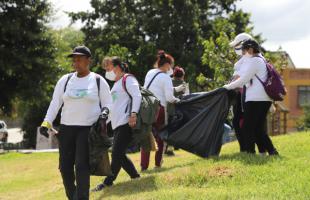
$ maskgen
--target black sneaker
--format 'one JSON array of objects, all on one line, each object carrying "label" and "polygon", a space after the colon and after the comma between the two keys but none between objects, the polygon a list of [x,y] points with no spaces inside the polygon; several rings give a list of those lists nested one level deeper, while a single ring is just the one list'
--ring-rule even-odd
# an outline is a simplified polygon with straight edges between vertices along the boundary
[{"label": "black sneaker", "polygon": [[136,175],[131,177],[131,179],[139,179],[141,177],[140,174],[136,174]]},{"label": "black sneaker", "polygon": [[279,156],[279,152],[277,150],[273,150],[275,151],[269,152],[269,156]]},{"label": "black sneaker", "polygon": [[109,187],[109,186],[103,183],[102,183],[100,184],[99,184],[94,188],[90,191],[93,192],[95,192],[102,191],[104,188]]}]

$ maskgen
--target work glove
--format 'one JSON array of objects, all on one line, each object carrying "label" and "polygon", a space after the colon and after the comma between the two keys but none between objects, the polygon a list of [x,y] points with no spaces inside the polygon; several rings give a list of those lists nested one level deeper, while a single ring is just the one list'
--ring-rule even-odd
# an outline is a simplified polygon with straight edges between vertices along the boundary
[{"label": "work glove", "polygon": [[46,137],[47,138],[49,138],[48,130],[53,127],[50,125],[52,124],[47,123],[49,122],[44,121],[41,125],[39,129],[40,134]]},{"label": "work glove", "polygon": [[227,84],[223,86],[224,89],[229,90],[231,89],[228,89],[228,84]]},{"label": "work glove", "polygon": [[103,107],[101,111],[101,113],[100,118],[103,119],[107,120],[108,118],[109,113],[109,109],[107,107]]},{"label": "work glove", "polygon": [[174,87],[174,90],[177,92],[183,92],[181,91],[185,92],[186,88],[187,87],[183,84],[180,85],[176,87]]}]

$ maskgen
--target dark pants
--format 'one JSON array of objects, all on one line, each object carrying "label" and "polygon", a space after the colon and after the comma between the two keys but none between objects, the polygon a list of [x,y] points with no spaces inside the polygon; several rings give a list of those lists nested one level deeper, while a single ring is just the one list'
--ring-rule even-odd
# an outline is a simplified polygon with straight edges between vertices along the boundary
[{"label": "dark pants", "polygon": [[[161,167],[163,155],[164,145],[164,141],[156,134],[154,135],[155,139],[158,149],[155,154],[155,166],[157,167]],[[140,166],[141,164],[141,169],[144,170],[148,169],[150,158],[150,152],[145,150],[141,149],[141,161]],[[153,130],[154,132],[154,129]]]},{"label": "dark pants", "polygon": [[[246,137],[245,139],[242,133],[242,126],[244,122],[242,122],[240,121],[244,119],[244,113],[242,109],[242,96],[240,92],[237,93],[236,101],[235,105],[233,107],[233,116],[234,114],[233,121],[233,126],[235,131],[236,137],[238,141],[240,148],[240,152],[245,152],[246,150]],[[266,151],[266,149],[263,144],[259,141],[255,141],[256,144],[260,153],[265,153]],[[264,126],[264,131],[262,132],[267,132],[267,120],[266,118]],[[245,101],[243,104],[244,104],[245,107]]]},{"label": "dark pants", "polygon": [[126,151],[132,139],[132,130],[129,126],[128,124],[119,127],[114,130],[114,135],[112,151],[112,159],[111,164],[112,176],[108,176],[104,181],[104,184],[108,185],[112,185],[114,180],[116,179],[118,175],[121,168],[122,168],[128,173],[131,178],[135,178],[140,177],[134,165],[130,159],[126,156]]},{"label": "dark pants", "polygon": [[[90,127],[88,126],[71,126],[61,125],[57,137],[59,141],[59,168],[62,176],[63,182],[65,188],[66,194],[69,200],[88,200],[89,198],[90,175],[89,160],[89,155],[88,138]],[[75,166],[75,171],[73,170]]]},{"label": "dark pants", "polygon": [[251,153],[255,153],[255,143],[267,150],[269,154],[273,153],[275,150],[270,138],[267,133],[266,123],[267,118],[267,114],[271,105],[271,102],[267,101],[250,101],[245,103],[244,112],[244,122],[242,130],[242,135],[245,141],[245,147],[247,152]]},{"label": "dark pants", "polygon": [[[158,149],[155,154],[155,166],[157,167],[161,167],[163,155],[164,146],[164,142],[158,135],[159,131],[165,126],[165,120],[166,112],[164,107],[162,106],[161,105],[157,116],[156,122],[153,124],[152,131],[156,141]],[[150,153],[148,150],[148,152],[142,149],[141,150],[141,161],[140,165],[142,170],[146,170],[148,168],[149,164],[150,157]]]},{"label": "dark pants", "polygon": [[235,106],[234,104],[233,109],[233,121],[232,121],[236,136],[237,139],[240,147],[240,151],[242,152],[245,151],[245,146],[244,137],[243,139],[241,131],[240,122],[241,118],[243,118],[243,113],[241,105],[241,94],[239,91],[237,94]]}]

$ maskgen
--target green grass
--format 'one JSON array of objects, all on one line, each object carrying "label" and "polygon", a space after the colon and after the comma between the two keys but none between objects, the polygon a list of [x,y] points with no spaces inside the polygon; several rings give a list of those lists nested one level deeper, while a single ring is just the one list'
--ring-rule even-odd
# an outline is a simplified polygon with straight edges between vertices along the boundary
[{"label": "green grass", "polygon": [[[274,157],[240,154],[236,143],[227,144],[223,146],[221,156],[208,159],[203,159],[183,151],[176,151],[176,157],[165,157],[162,169],[157,170],[153,169],[154,158],[152,154],[150,170],[142,174],[141,179],[131,180],[122,170],[114,186],[97,193],[92,193],[90,199],[100,199],[146,200],[150,199],[163,200],[185,200],[192,199],[196,200],[215,199],[285,199],[310,199],[310,133],[296,133],[272,138],[281,155],[280,157]],[[25,154],[10,153],[0,156],[0,200],[15,200],[19,199],[44,200],[49,200],[65,199],[63,186],[58,169],[58,153]],[[92,188],[101,181],[102,177],[91,177],[91,184]],[[130,155],[137,168],[139,166],[139,154]]]}]

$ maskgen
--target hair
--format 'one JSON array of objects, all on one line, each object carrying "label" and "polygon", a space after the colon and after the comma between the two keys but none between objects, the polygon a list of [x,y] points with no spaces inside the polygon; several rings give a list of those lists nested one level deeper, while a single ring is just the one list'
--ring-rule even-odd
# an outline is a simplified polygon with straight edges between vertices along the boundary
[{"label": "hair", "polygon": [[172,65],[174,63],[174,59],[171,55],[167,54],[166,54],[164,50],[159,50],[157,56],[157,60],[155,64],[155,66],[159,68],[163,66],[163,65],[167,63]]},{"label": "hair", "polygon": [[261,52],[260,48],[261,49],[259,44],[254,40],[252,39],[251,39],[244,41],[242,44],[242,50],[247,50],[251,48],[253,49],[253,53],[259,53]]},{"label": "hair", "polygon": [[129,73],[129,68],[127,63],[123,62],[122,61],[119,57],[115,56],[114,55],[111,59],[111,61],[114,67],[119,66],[122,71],[126,73]]},{"label": "hair", "polygon": [[104,57],[102,61],[103,67],[105,68],[108,66],[106,66],[108,62],[112,62],[112,58],[107,56],[108,57]]},{"label": "hair", "polygon": [[179,66],[176,66],[174,69],[173,76],[177,78],[182,78],[185,74],[185,72],[183,68]]}]

